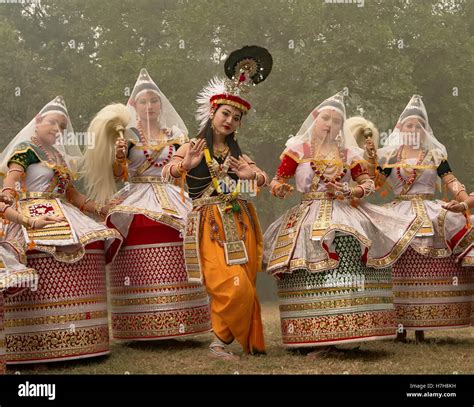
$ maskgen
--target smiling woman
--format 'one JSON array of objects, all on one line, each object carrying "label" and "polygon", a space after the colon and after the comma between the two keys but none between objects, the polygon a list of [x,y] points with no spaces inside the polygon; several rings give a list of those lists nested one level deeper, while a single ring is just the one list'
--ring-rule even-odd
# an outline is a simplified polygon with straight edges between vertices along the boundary
[{"label": "smiling woman", "polygon": [[[297,190],[302,193],[301,203],[293,207],[269,226],[265,234],[265,262],[267,269],[277,280],[283,345],[290,348],[318,347],[313,356],[334,350],[334,345],[394,338],[396,333],[395,314],[392,298],[391,275],[390,267],[407,248],[421,224],[415,215],[399,215],[387,209],[363,202],[353,204],[353,198],[361,199],[374,192],[374,181],[369,177],[362,150],[358,147],[352,132],[345,126],[346,112],[343,92],[339,92],[314,108],[296,135],[288,140],[276,175],[271,184],[273,195],[284,199],[293,188],[286,182],[294,176]],[[355,186],[348,186],[352,179]]]},{"label": "smiling woman", "polygon": [[187,272],[191,280],[203,281],[211,298],[211,318],[215,339],[210,346],[210,356],[214,358],[235,359],[239,357],[225,350],[225,346],[236,339],[242,346],[245,353],[260,354],[265,352],[260,306],[256,291],[256,273],[261,270],[262,252],[262,235],[254,206],[241,196],[241,184],[254,181],[259,188],[267,185],[267,177],[247,155],[243,154],[237,141],[236,136],[243,115],[249,111],[251,105],[240,96],[241,89],[265,79],[261,71],[268,75],[271,64],[271,58],[267,51],[258,47],[246,47],[230,55],[225,67],[232,61],[228,82],[215,77],[198,97],[199,108],[197,117],[201,125],[198,137],[180,147],[169,164],[164,169],[164,176],[185,179],[193,205],[193,210],[188,216],[184,241]]},{"label": "smiling woman", "polygon": [[[14,202],[24,220],[20,222],[7,224],[5,245],[9,245],[16,255],[30,267],[38,271],[39,279],[37,290],[27,290],[5,300],[5,330],[7,363],[30,363],[91,357],[109,353],[109,338],[105,270],[109,245],[122,237],[114,230],[108,229],[83,213],[87,212],[101,216],[107,212],[107,207],[98,205],[77,191],[74,185],[75,173],[81,152],[77,143],[63,143],[63,134],[74,134],[64,100],[59,96],[42,108],[39,113],[10,143],[0,157],[1,169],[6,175],[2,192]],[[54,221],[47,225],[43,224],[45,219]]]}]

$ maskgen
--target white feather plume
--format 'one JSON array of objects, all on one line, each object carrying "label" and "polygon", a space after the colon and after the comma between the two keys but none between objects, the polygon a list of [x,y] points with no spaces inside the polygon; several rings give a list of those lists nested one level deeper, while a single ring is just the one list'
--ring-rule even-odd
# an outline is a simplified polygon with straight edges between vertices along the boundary
[{"label": "white feather plume", "polygon": [[213,95],[226,93],[225,83],[224,79],[216,76],[209,81],[209,82],[201,91],[198,95],[196,99],[198,106],[195,116],[199,123],[199,130],[203,129],[209,120],[212,106],[210,100]]}]

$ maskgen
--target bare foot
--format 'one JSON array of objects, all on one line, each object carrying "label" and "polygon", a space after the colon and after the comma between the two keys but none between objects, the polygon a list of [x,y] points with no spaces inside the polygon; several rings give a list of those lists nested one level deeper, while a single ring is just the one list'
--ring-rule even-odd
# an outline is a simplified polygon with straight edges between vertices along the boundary
[{"label": "bare foot", "polygon": [[231,352],[225,351],[224,347],[215,346],[214,347],[210,347],[210,351],[209,356],[212,359],[235,360],[233,361],[238,360],[241,358],[237,355],[235,355]]}]

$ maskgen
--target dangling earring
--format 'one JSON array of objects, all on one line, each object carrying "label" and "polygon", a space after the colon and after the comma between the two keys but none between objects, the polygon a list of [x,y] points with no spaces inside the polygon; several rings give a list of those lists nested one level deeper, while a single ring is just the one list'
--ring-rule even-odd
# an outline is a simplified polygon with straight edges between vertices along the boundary
[{"label": "dangling earring", "polygon": [[234,140],[237,140],[238,132],[239,134],[237,127],[234,132]]},{"label": "dangling earring", "polygon": [[211,111],[210,116],[210,123],[211,129],[215,130],[214,129],[213,121],[214,115],[214,111]]},{"label": "dangling earring", "polygon": [[339,132],[335,139],[337,145],[340,149],[342,145],[342,134],[343,133]]}]

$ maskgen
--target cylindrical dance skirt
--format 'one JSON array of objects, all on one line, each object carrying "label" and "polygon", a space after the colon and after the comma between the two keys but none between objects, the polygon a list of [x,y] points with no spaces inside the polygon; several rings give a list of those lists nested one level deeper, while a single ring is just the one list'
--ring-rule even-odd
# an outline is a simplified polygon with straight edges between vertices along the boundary
[{"label": "cylindrical dance skirt", "polygon": [[283,346],[290,348],[320,346],[395,338],[396,334],[395,314],[392,293],[391,268],[377,269],[366,267],[361,261],[361,246],[353,236],[336,236],[333,244],[340,260],[339,266],[332,270],[311,273],[301,270],[288,274],[284,274],[278,282],[278,290]]},{"label": "cylindrical dance skirt", "polygon": [[474,269],[470,267],[463,267],[455,262],[455,256],[443,258],[434,258],[422,255],[410,247],[393,266],[394,301],[399,329],[412,330],[423,330],[461,328],[470,326],[472,322],[472,300],[474,285]]},{"label": "cylindrical dance skirt", "polygon": [[57,262],[50,254],[33,251],[27,253],[28,266],[36,270],[39,276],[37,289],[26,290],[16,296],[5,298],[5,328],[7,364],[16,364],[61,361],[94,357],[109,354],[109,338],[104,243],[100,241],[86,245],[84,258],[74,263]]},{"label": "cylindrical dance skirt", "polygon": [[152,220],[142,215],[135,215],[129,230],[129,233],[111,268],[110,275],[112,310],[112,330],[114,339],[123,340],[155,340],[181,337],[209,332],[211,328],[208,294],[202,284],[188,282],[184,259],[182,238],[178,231],[166,225]]}]

